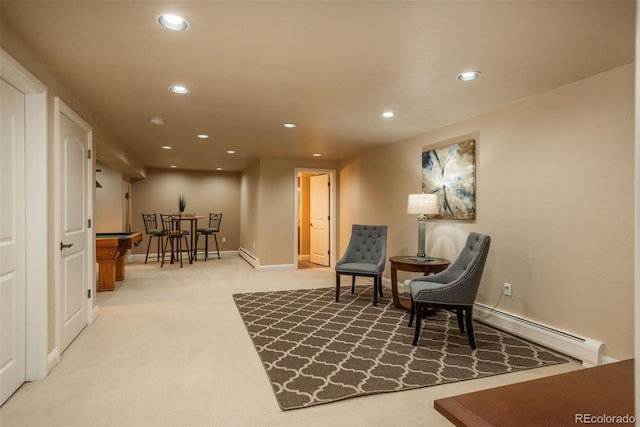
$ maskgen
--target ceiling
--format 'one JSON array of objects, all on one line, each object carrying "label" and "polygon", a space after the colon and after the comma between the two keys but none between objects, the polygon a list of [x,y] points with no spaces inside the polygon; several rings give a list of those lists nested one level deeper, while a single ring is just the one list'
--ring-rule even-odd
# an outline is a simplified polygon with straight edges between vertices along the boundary
[{"label": "ceiling", "polygon": [[[0,0],[0,18],[41,57],[58,81],[91,112],[93,122],[105,129],[114,140],[144,167],[239,171],[257,157],[311,158],[317,152],[321,159],[342,160],[374,146],[395,142],[634,61],[635,1],[621,1],[171,1],[18,1]],[[191,25],[185,32],[167,31],[155,19],[163,12],[180,13]],[[458,72],[480,70],[483,77],[470,83],[456,80]],[[192,92],[176,96],[167,89],[174,84],[186,85]],[[152,116],[164,118],[165,126],[150,125]],[[390,109],[398,115],[388,120],[380,115]],[[292,130],[282,126],[290,121],[299,125]],[[211,136],[204,141],[195,137],[202,132]]]}]

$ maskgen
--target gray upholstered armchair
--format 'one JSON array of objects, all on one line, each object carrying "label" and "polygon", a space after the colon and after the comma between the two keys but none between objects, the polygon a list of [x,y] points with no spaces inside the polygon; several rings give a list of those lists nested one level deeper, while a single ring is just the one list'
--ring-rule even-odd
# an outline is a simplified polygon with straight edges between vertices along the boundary
[{"label": "gray upholstered armchair", "polygon": [[473,306],[479,287],[491,240],[490,236],[471,232],[468,237],[464,247],[456,261],[445,270],[434,275],[415,278],[409,284],[412,302],[409,326],[411,326],[414,318],[417,314],[414,340],[412,345],[416,346],[418,341],[423,310],[429,307],[446,309],[456,313],[460,331],[464,333],[465,322],[463,322],[463,316],[466,320],[467,334],[471,348],[476,348],[473,330]]},{"label": "gray upholstered armchair", "polygon": [[372,277],[374,280],[374,306],[377,305],[378,291],[382,298],[382,274],[385,267],[386,257],[387,225],[360,225],[354,224],[352,227],[352,234],[347,248],[342,258],[337,262],[335,267],[336,273],[336,302],[339,302],[340,288],[340,275],[352,275],[352,281],[351,292],[354,293],[355,281],[355,276],[361,276]]}]

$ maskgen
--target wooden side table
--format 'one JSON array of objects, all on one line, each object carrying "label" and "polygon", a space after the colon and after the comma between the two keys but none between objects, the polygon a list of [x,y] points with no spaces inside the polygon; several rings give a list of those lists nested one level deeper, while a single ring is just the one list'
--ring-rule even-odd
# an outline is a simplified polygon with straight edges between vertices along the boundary
[{"label": "wooden side table", "polygon": [[416,256],[396,256],[389,259],[391,266],[391,283],[393,303],[396,308],[410,310],[411,306],[410,300],[404,299],[401,300],[398,294],[397,272],[398,270],[410,272],[421,272],[425,275],[437,273],[446,269],[449,265],[450,261],[446,259],[429,257],[424,260],[415,260]]}]

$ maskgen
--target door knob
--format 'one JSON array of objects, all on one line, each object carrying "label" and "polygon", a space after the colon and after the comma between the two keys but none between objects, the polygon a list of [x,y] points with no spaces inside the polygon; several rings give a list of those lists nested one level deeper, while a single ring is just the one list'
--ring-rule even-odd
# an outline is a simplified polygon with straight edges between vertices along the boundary
[{"label": "door knob", "polygon": [[64,244],[62,241],[60,244],[60,250],[62,250],[66,248],[70,248],[75,244],[71,243],[73,244]]}]

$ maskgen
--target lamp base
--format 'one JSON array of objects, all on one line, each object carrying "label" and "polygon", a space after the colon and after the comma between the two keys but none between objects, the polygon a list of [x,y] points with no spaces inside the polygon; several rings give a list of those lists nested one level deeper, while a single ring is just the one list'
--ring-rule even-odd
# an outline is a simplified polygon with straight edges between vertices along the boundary
[{"label": "lamp base", "polygon": [[420,215],[418,218],[418,246],[417,257],[421,257],[421,258],[426,256],[425,235],[426,215]]},{"label": "lamp base", "polygon": [[412,261],[423,262],[427,262],[434,261],[437,259],[435,258],[422,256],[418,255],[419,256],[408,258]]}]

